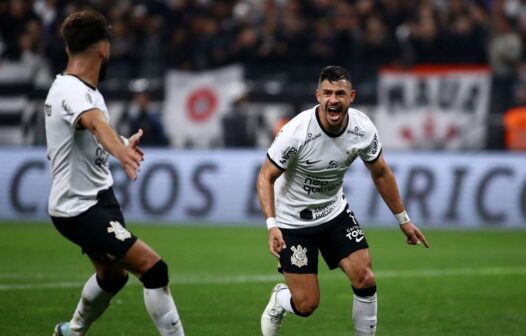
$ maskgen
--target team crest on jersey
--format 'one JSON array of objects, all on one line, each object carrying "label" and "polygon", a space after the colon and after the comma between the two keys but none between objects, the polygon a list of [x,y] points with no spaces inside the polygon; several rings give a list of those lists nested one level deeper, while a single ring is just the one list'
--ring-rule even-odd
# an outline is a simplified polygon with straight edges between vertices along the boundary
[{"label": "team crest on jersey", "polygon": [[364,131],[359,129],[358,127],[354,127],[354,129],[350,130],[352,129],[347,130],[348,135],[349,134],[352,134],[363,138],[365,136],[365,132]]},{"label": "team crest on jersey", "polygon": [[292,246],[291,249],[293,253],[291,257],[291,263],[296,266],[300,268],[307,265],[308,261],[307,254],[307,248],[303,248],[300,244],[296,246]]},{"label": "team crest on jersey", "polygon": [[107,232],[110,233],[114,233],[117,239],[123,241],[129,238],[131,238],[131,233],[127,230],[117,221],[109,221],[110,227],[107,228]]},{"label": "team crest on jersey", "polygon": [[352,150],[348,150],[347,153],[349,155],[345,162],[345,165],[349,166],[355,159],[358,154],[358,149],[354,148]]}]

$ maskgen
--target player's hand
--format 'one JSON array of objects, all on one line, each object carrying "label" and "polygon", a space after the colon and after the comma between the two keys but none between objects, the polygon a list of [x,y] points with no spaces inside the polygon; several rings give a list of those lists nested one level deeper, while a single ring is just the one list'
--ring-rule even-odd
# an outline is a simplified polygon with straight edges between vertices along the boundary
[{"label": "player's hand", "polygon": [[270,253],[276,257],[277,258],[279,258],[279,253],[285,249],[286,249],[286,245],[284,240],[283,239],[282,234],[280,229],[276,227],[272,227],[274,228],[269,229],[268,234],[269,232],[269,243]]},{"label": "player's hand", "polygon": [[141,161],[142,161],[143,157],[137,150],[131,146],[125,147],[121,147],[123,148],[121,152],[117,157],[126,173],[132,181],[136,180],[140,165]]},{"label": "player's hand", "polygon": [[119,159],[123,168],[131,180],[134,181],[137,179],[138,171],[139,171],[140,163],[142,159],[142,156],[131,148],[129,146],[125,151],[124,155]]},{"label": "player's hand", "polygon": [[143,150],[139,147],[140,140],[143,134],[143,130],[141,129],[139,129],[137,133],[133,134],[129,139],[129,147],[133,149],[140,155],[141,155],[141,161],[145,160],[144,159],[144,154]]},{"label": "player's hand", "polygon": [[429,248],[429,245],[424,235],[411,221],[407,223],[399,225],[401,229],[405,235],[407,244],[412,245],[418,245],[422,243],[427,248]]}]

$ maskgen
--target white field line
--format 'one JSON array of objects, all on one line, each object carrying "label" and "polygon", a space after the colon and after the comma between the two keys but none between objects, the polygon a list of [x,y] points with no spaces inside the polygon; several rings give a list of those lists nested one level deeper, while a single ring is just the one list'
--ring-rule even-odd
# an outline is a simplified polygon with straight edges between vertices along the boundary
[{"label": "white field line", "polygon": [[[402,278],[429,278],[446,277],[469,276],[490,276],[513,275],[526,275],[526,267],[511,267],[507,268],[499,267],[490,267],[486,268],[441,269],[406,270],[404,271],[394,270],[380,270],[375,272],[377,279]],[[171,284],[181,284],[185,285],[200,284],[218,284],[241,283],[260,283],[278,281],[284,280],[280,274],[264,275],[215,276],[197,275],[176,275],[171,275]],[[22,290],[45,289],[78,288],[84,286],[84,281],[56,281],[58,282],[22,284],[0,284],[0,291]],[[341,279],[345,276],[339,271],[335,271],[328,274],[321,274],[319,279]],[[18,277],[14,274],[0,273],[0,279],[22,279],[22,274]],[[41,279],[45,278],[41,273],[37,276],[31,277],[33,279]],[[135,286],[141,284],[136,280],[134,280],[129,283]],[[26,280],[29,278],[24,276]]]}]

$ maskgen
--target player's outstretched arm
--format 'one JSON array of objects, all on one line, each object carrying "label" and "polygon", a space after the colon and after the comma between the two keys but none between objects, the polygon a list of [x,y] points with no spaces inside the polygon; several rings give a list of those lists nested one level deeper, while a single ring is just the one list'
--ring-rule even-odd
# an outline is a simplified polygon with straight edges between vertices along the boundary
[{"label": "player's outstretched arm", "polygon": [[107,120],[99,109],[93,109],[82,113],[77,122],[79,124],[94,134],[105,150],[118,159],[128,176],[133,180],[137,179],[137,174],[143,155],[130,146],[125,146],[117,134],[112,128]]},{"label": "player's outstretched arm", "polygon": [[[385,161],[382,153],[381,153],[377,160],[371,163],[366,163],[367,168],[370,169],[371,177],[378,191],[393,214],[404,214],[406,220],[399,218],[400,228],[407,238],[406,242],[411,245],[415,245],[423,243],[425,247],[430,247],[424,235],[409,219],[409,218],[405,212],[405,208],[401,199],[394,175]],[[395,216],[400,217],[400,215]]]},{"label": "player's outstretched arm", "polygon": [[277,227],[275,218],[274,187],[274,183],[278,177],[282,174],[282,171],[275,166],[270,160],[266,159],[259,173],[257,183],[257,188],[260,204],[263,214],[266,219],[269,236],[269,248],[272,255],[279,257],[279,253],[287,247],[282,236],[281,230]]}]

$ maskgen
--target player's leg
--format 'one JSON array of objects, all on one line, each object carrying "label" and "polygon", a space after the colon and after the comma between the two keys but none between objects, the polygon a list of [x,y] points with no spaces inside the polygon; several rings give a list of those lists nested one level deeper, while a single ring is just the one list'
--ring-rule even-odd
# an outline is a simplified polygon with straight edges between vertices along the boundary
[{"label": "player's leg", "polygon": [[261,329],[264,336],[270,336],[277,335],[277,332],[280,327],[287,312],[295,314],[299,316],[306,317],[312,314],[319,304],[320,294],[317,276],[318,250],[316,244],[312,242],[312,237],[297,230],[291,230],[281,229],[283,237],[288,247],[280,253],[280,266],[279,271],[284,274],[287,285],[283,284],[278,284],[273,288],[270,299],[261,317]]},{"label": "player's leg", "polygon": [[105,311],[114,295],[123,288],[128,279],[128,272],[119,265],[116,264],[108,259],[95,254],[88,254],[97,272],[91,276],[85,284],[81,293],[81,297],[78,303],[72,318],[69,323],[62,324],[57,326],[56,335],[85,335],[87,331],[94,321]]},{"label": "player's leg", "polygon": [[321,238],[320,250],[330,269],[334,269],[340,267],[346,274],[351,281],[352,287],[354,292],[353,309],[353,319],[355,330],[355,335],[359,336],[368,335],[374,335],[376,330],[377,312],[376,286],[375,280],[371,265],[371,257],[369,253],[367,241],[352,211],[347,209],[328,224],[329,228]]},{"label": "player's leg", "polygon": [[142,241],[139,238],[119,261],[122,266],[138,277],[143,284],[144,288],[144,300],[148,313],[162,336],[183,336],[184,332],[176,306],[170,292],[169,284],[168,266],[154,250]]},{"label": "player's leg", "polygon": [[371,262],[371,257],[368,249],[362,249],[357,251],[340,261],[340,268],[344,271],[351,281],[354,293],[353,306],[353,311],[352,315],[355,329],[355,336],[375,335],[377,320],[377,306],[376,283],[374,275],[372,271]]},{"label": "player's leg", "polygon": [[272,336],[276,335],[282,323],[286,313],[291,313],[303,317],[309,317],[319,305],[320,293],[318,283],[317,274],[296,274],[283,272],[287,285],[279,283],[273,288],[269,301],[261,317],[261,328],[263,336]]},{"label": "player's leg", "polygon": [[107,308],[112,298],[125,284],[128,278],[127,271],[113,261],[118,256],[123,254],[132,245],[136,238],[126,231],[120,208],[116,200],[111,198],[112,194],[111,189],[99,193],[99,199],[97,204],[78,216],[67,218],[51,217],[57,230],[66,238],[80,247],[90,258],[97,272],[89,278],[82,289],[81,296],[72,318],[69,322],[58,324],[55,329],[55,335],[84,335],[90,326]]},{"label": "player's leg", "polygon": [[287,311],[303,317],[308,317],[315,311],[319,304],[320,300],[320,292],[317,274],[296,274],[284,272],[285,279],[289,290],[284,291],[280,296],[278,293],[278,301]]}]

